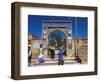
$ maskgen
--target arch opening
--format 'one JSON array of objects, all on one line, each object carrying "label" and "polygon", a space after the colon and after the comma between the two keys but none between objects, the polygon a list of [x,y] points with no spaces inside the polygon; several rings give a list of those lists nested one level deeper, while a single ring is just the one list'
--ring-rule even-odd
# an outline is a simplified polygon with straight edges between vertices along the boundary
[{"label": "arch opening", "polygon": [[66,35],[63,31],[59,30],[55,30],[51,32],[48,36],[48,43],[49,47],[56,48],[67,47],[65,46],[66,42]]}]

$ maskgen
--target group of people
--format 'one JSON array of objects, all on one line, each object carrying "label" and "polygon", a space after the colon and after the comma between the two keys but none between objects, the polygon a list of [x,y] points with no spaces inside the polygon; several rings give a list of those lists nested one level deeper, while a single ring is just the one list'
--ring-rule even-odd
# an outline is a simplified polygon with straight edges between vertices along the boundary
[{"label": "group of people", "polygon": [[[63,48],[59,48],[58,50],[58,54],[56,54],[58,57],[58,65],[64,65],[64,61],[65,49]],[[40,64],[44,64],[45,63],[45,59],[43,53],[43,48],[41,43],[40,46],[40,53],[38,57],[38,63]],[[31,64],[32,54],[32,53],[30,45],[28,47],[28,60],[29,66]],[[54,59],[55,58],[55,54],[54,50],[53,50],[49,48],[48,50],[50,51],[51,55],[51,59]]]},{"label": "group of people", "polygon": [[[58,65],[64,65],[64,62],[65,50],[64,48],[60,48],[59,47],[58,52],[56,55],[58,56]],[[40,55],[38,56],[38,60],[40,64],[43,64],[45,61],[44,55],[42,54],[43,48],[42,49],[42,44],[40,44]],[[50,57],[51,59],[55,59],[55,51],[54,50],[49,48],[48,50],[49,50],[51,56]]]}]

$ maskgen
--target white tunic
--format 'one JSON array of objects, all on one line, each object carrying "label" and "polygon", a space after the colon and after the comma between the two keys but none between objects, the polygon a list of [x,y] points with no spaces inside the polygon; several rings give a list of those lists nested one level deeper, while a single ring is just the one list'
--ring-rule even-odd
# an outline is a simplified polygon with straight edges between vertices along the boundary
[{"label": "white tunic", "polygon": [[39,54],[38,58],[43,58],[44,57],[42,53],[42,48],[40,48],[40,56]]}]

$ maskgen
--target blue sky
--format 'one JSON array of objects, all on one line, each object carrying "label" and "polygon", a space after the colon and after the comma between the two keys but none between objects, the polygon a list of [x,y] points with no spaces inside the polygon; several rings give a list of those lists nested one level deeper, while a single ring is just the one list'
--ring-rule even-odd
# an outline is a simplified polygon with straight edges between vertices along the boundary
[{"label": "blue sky", "polygon": [[[43,36],[42,35],[42,21],[45,20],[69,20],[69,17],[66,17],[62,16],[64,17],[58,16],[43,16],[39,15],[41,16],[35,15],[28,15],[28,33],[34,34],[38,36],[39,37]],[[87,38],[88,36],[88,18],[86,17],[70,17],[73,19],[71,19],[72,21],[72,38],[75,39],[76,37],[76,33],[75,22],[75,18],[76,18],[77,22],[77,26],[78,38]]]}]

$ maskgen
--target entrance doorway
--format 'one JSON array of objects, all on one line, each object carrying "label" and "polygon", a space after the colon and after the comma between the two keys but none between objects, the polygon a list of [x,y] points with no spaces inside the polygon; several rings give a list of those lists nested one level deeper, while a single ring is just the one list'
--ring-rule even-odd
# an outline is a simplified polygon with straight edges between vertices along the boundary
[{"label": "entrance doorway", "polygon": [[[49,58],[50,56],[53,60],[55,57],[56,56],[57,56],[59,52],[59,49],[63,48],[65,57],[66,55],[66,43],[67,39],[66,41],[66,35],[63,31],[59,30],[53,30],[48,36],[48,45],[49,51],[48,52]],[[52,29],[50,27],[47,29]],[[58,28],[59,28],[59,27],[58,26]]]}]

